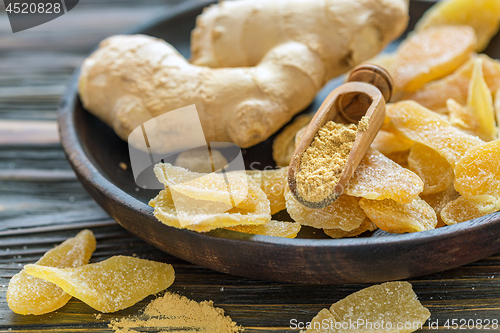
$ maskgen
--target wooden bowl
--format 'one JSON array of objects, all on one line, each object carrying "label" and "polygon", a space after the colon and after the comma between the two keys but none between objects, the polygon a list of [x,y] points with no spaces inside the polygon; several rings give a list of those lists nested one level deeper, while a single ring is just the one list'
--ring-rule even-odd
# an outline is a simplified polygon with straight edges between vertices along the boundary
[{"label": "wooden bowl", "polygon": [[[392,235],[380,232],[364,237],[349,239],[327,239],[319,229],[315,234],[306,227],[295,240],[247,234],[225,230],[216,230],[209,233],[200,233],[168,227],[156,219],[147,203],[158,191],[138,189],[134,181],[130,168],[123,170],[119,165],[120,161],[130,165],[127,144],[118,138],[110,128],[86,111],[82,106],[77,93],[77,69],[61,102],[58,118],[62,144],[71,165],[85,188],[96,201],[122,226],[145,241],[166,252],[190,262],[222,272],[259,279],[311,284],[370,283],[408,278],[443,271],[475,261],[500,251],[500,214],[494,214],[478,219],[434,230],[410,234]],[[209,1],[190,1],[182,4],[159,18],[130,32],[141,33],[163,38],[172,44],[185,56],[189,56],[190,31],[194,26],[196,17]],[[274,166],[271,154],[272,138],[243,152],[246,164],[261,167]],[[411,1],[411,26],[432,3],[428,1]],[[329,83],[306,112],[316,110],[323,99],[340,81]],[[487,52],[493,56],[500,55],[500,39],[497,35]]]}]

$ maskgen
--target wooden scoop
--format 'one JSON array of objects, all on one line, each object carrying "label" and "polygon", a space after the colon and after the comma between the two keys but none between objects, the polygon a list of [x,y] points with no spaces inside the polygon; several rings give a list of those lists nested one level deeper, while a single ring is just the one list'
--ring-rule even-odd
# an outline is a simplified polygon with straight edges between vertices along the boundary
[{"label": "wooden scoop", "polygon": [[[305,206],[318,209],[323,208],[334,202],[344,191],[350,179],[369,148],[384,122],[386,102],[390,100],[392,93],[393,81],[389,73],[380,66],[369,64],[365,64],[355,68],[351,73],[347,82],[334,90],[329,94],[316,113],[301,137],[298,143],[291,160],[288,173],[288,185],[296,199]],[[344,169],[337,184],[330,184],[334,188],[330,195],[320,202],[314,202],[304,199],[298,192],[296,184],[296,175],[299,171],[302,156],[313,140],[320,128],[332,120],[338,123],[358,123],[363,116],[369,117],[369,126],[367,130],[358,132]]]}]

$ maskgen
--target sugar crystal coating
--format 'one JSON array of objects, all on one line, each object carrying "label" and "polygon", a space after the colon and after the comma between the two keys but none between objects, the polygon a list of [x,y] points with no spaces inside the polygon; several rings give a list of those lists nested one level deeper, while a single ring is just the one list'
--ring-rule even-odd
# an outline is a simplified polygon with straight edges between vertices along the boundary
[{"label": "sugar crystal coating", "polygon": [[346,195],[342,195],[335,201],[327,207],[320,209],[314,209],[306,207],[297,201],[287,186],[285,194],[287,210],[293,220],[303,225],[314,227],[320,229],[340,229],[346,231],[351,231],[360,227],[367,216],[359,206],[357,199],[351,196]]},{"label": "sugar crystal coating", "polygon": [[429,204],[434,210],[437,216],[438,220],[438,225],[435,227],[441,227],[445,225],[441,217],[441,211],[452,201],[453,201],[461,195],[455,190],[453,183],[449,188],[441,192],[426,195],[422,195],[421,198]]},{"label": "sugar crystal coating", "polygon": [[95,309],[104,313],[115,312],[129,307],[148,296],[168,288],[174,281],[175,275],[173,267],[169,264],[124,256],[115,256],[101,262],[74,268],[56,268],[37,265],[25,265],[26,272],[31,275],[54,283],[70,295],[79,299]]},{"label": "sugar crystal coating", "polygon": [[377,229],[377,226],[371,221],[367,218],[366,218],[361,225],[357,228],[351,231],[345,231],[341,229],[323,229],[324,233],[330,237],[336,239],[352,237],[355,237],[365,232],[369,231],[373,231]]},{"label": "sugar crystal coating", "polygon": [[374,149],[370,148],[362,160],[348,184],[345,193],[352,196],[375,200],[391,199],[403,203],[408,203],[415,199],[423,189],[424,185],[421,179],[413,172],[402,167]]},{"label": "sugar crystal coating", "polygon": [[410,151],[408,159],[409,168],[419,176],[424,181],[424,189],[421,194],[428,194],[440,192],[446,190],[449,186],[453,184],[454,178],[454,172],[448,161],[434,150],[420,143],[416,143]]},{"label": "sugar crystal coating", "polygon": [[464,197],[481,205],[480,210],[485,211],[495,211],[500,209],[500,139],[475,147],[467,152],[463,158],[458,162],[455,168],[455,188]]},{"label": "sugar crystal coating", "polygon": [[416,27],[417,31],[428,29],[429,27],[445,25],[465,25],[473,27],[476,33],[477,38],[476,51],[480,51],[487,46],[491,38],[495,35],[498,30],[500,21],[500,3],[495,0],[477,0],[473,1],[467,0],[449,0],[447,1],[441,1],[429,9],[419,21]]},{"label": "sugar crystal coating", "polygon": [[375,200],[361,199],[359,203],[361,207],[369,219],[373,221],[379,228],[387,232],[396,233],[416,232],[435,229],[437,222],[437,217],[432,207],[423,200],[418,197],[408,204],[402,204],[389,199],[381,200]]},{"label": "sugar crystal coating", "polygon": [[258,225],[242,225],[225,228],[227,229],[240,232],[252,234],[272,236],[276,237],[291,238],[295,238],[300,230],[302,226],[298,223],[292,222],[285,222],[272,220],[266,224]]},{"label": "sugar crystal coating", "polygon": [[191,172],[182,168],[160,163],[155,166],[155,172],[159,180],[167,186],[158,196],[150,201],[150,205],[154,207],[154,214],[157,219],[170,226],[204,232],[219,228],[248,224],[263,224],[271,221],[271,214],[270,203],[265,193],[251,181],[250,182],[244,172],[230,172],[222,174],[202,174]]},{"label": "sugar crystal coating", "polygon": [[420,88],[426,83],[452,73],[456,69],[468,59],[476,43],[476,38],[474,30],[470,27],[466,26],[442,26],[415,33],[402,42],[396,53],[394,77],[394,82],[397,89],[411,92]]},{"label": "sugar crystal coating", "polygon": [[474,65],[474,61],[479,58],[483,60],[483,67],[482,69],[485,81],[491,91],[497,91],[500,87],[500,61],[492,59],[484,54],[474,56],[464,64],[452,74],[438,80],[429,83],[411,95],[406,98],[413,100],[425,107],[437,112],[446,111],[447,106],[446,101],[451,98],[461,105],[465,105],[467,102],[468,91]]},{"label": "sugar crystal coating", "polygon": [[463,222],[484,216],[491,212],[483,212],[478,208],[480,208],[475,202],[467,200],[466,198],[462,196],[448,203],[441,211],[441,217],[443,221],[446,225],[450,225]]},{"label": "sugar crystal coating", "polygon": [[[24,269],[21,272],[13,276],[9,283],[7,294],[7,303],[10,309],[16,313],[25,315],[29,314],[40,315],[54,311],[65,305],[69,300],[72,297],[56,285],[50,282],[28,275]],[[90,230],[83,230],[74,237],[67,240],[44,254],[36,263],[38,265],[61,268],[74,267],[78,267],[87,264],[92,254],[95,250],[96,244],[95,238],[93,234]]]},{"label": "sugar crystal coating", "polygon": [[414,141],[425,145],[435,150],[448,161],[453,168],[458,161],[469,149],[484,142],[477,137],[467,134],[452,126],[445,118],[413,101],[403,101],[387,106],[387,116],[391,119],[391,124],[398,133]]},{"label": "sugar crystal coating", "polygon": [[[328,309],[322,309],[311,322],[311,327],[307,329],[306,333],[335,333],[376,332],[407,333],[419,330],[430,316],[430,312],[419,302],[409,282],[389,282],[369,287],[352,294],[334,304]],[[354,322],[354,327],[348,324]]]},{"label": "sugar crystal coating", "polygon": [[394,153],[403,152],[407,151],[413,146],[414,142],[392,131],[385,130],[381,129],[375,138],[372,144],[372,148],[373,148],[385,155]]}]

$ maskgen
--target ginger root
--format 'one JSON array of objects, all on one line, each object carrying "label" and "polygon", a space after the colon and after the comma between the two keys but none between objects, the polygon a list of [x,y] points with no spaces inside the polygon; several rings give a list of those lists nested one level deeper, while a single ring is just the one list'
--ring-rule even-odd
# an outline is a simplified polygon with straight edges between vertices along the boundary
[{"label": "ginger root", "polygon": [[192,40],[192,63],[188,62],[169,44],[159,39],[141,35],[111,37],[103,41],[98,48],[82,65],[79,84],[80,96],[85,108],[112,127],[121,138],[126,140],[131,131],[145,122],[166,112],[192,104],[196,105],[206,139],[210,142],[233,142],[242,147],[249,147],[266,139],[312,102],[316,94],[328,80],[341,74],[378,53],[404,30],[408,21],[407,0],[241,0],[222,2],[207,9],[198,17]]}]

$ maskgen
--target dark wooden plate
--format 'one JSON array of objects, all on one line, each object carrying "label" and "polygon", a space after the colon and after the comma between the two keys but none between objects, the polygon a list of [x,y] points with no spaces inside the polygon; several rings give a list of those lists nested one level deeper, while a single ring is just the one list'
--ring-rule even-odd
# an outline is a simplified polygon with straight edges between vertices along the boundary
[{"label": "dark wooden plate", "polygon": [[[162,250],[190,262],[223,272],[241,276],[286,282],[316,284],[353,283],[366,283],[402,279],[443,271],[475,261],[500,251],[500,214],[494,214],[475,220],[426,232],[398,235],[391,235],[381,232],[359,238],[334,240],[328,239],[320,232],[305,228],[296,240],[254,235],[224,230],[216,230],[209,233],[198,233],[169,227],[156,220],[152,213],[153,209],[147,205],[148,200],[156,195],[158,191],[139,189],[135,184],[130,168],[123,170],[119,165],[120,161],[130,165],[127,144],[118,138],[110,128],[83,109],[77,93],[78,70],[74,75],[61,103],[59,114],[59,121],[62,144],[69,161],[86,190],[117,222],[132,233]],[[195,18],[210,1],[191,1],[182,4],[159,18],[130,32],[146,34],[163,38],[172,44],[185,56],[189,56],[190,32],[194,26]],[[271,156],[272,138],[244,152],[245,164],[261,167],[275,166]],[[433,2],[427,1],[411,1],[411,26]],[[323,99],[340,81],[334,79],[319,95],[306,112],[316,110]],[[500,56],[500,39],[497,35],[486,53],[494,57]],[[286,218],[286,213],[280,213],[282,218]]]}]

